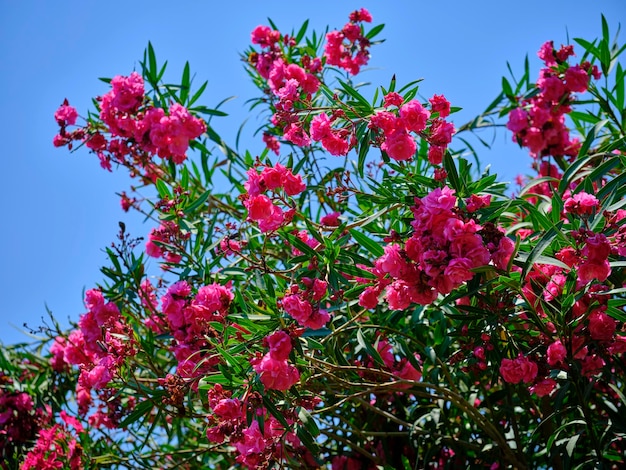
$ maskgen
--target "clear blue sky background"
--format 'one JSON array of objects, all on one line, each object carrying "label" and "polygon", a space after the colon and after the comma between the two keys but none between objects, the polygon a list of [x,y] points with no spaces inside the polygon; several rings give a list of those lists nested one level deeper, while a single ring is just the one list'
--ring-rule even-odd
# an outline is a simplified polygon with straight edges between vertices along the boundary
[{"label": "clear blue sky background", "polygon": [[[64,324],[84,311],[81,294],[102,279],[99,268],[106,260],[102,249],[113,241],[122,219],[136,236],[145,236],[151,227],[141,225],[138,218],[122,212],[115,192],[127,188],[128,182],[122,175],[101,170],[95,157],[81,151],[71,155],[50,144],[57,128],[52,115],[65,97],[85,116],[91,98],[108,90],[97,78],[129,73],[136,68],[149,39],[160,60],[168,60],[171,74],[178,79],[185,61],[189,59],[198,84],[210,80],[204,103],[211,107],[227,96],[238,96],[224,108],[231,116],[213,121],[214,127],[226,138],[232,138],[248,113],[244,101],[255,95],[239,60],[239,53],[248,46],[250,31],[270,17],[284,30],[298,27],[307,17],[319,32],[327,24],[334,28],[343,26],[349,12],[364,5],[373,14],[375,23],[387,24],[382,36],[388,41],[372,50],[372,68],[362,79],[386,85],[394,72],[400,84],[422,77],[421,93],[427,97],[440,92],[465,110],[454,118],[459,125],[481,111],[497,94],[508,60],[515,70],[521,70],[525,54],[530,54],[533,78],[540,67],[535,52],[545,40],[553,39],[557,45],[567,42],[567,36],[592,39],[600,34],[600,14],[605,13],[613,32],[626,20],[626,0],[527,0],[521,3],[503,0],[379,1],[195,1],[179,0],[175,2],[118,0],[100,1],[0,0],[0,83],[3,198],[0,236],[3,258],[0,267],[0,341],[6,344],[29,339],[18,330],[25,321],[31,326],[40,325],[46,304]],[[503,132],[494,151],[483,151],[483,160],[506,180],[526,171],[530,161]],[[247,136],[258,126],[253,115]],[[259,148],[256,141],[248,147]]]}]

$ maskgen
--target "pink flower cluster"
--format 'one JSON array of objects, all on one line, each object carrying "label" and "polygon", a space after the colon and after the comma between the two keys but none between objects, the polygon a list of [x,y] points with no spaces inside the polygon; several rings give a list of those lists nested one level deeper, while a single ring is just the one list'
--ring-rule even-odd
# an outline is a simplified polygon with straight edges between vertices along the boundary
[{"label": "pink flower cluster", "polygon": [[588,216],[593,214],[598,209],[600,204],[596,197],[585,192],[582,191],[574,195],[566,198],[564,202],[564,208],[565,212],[580,216]]},{"label": "pink flower cluster", "polygon": [[106,301],[99,290],[92,289],[86,292],[85,301],[88,311],[80,317],[78,324],[80,329],[73,330],[67,338],[57,337],[50,349],[52,355],[51,364],[57,370],[61,370],[70,365],[76,365],[81,369],[77,387],[77,398],[80,414],[85,415],[92,403],[91,390],[105,389],[114,376],[117,370],[124,362],[126,358],[132,356],[136,353],[135,342],[132,330],[124,321],[115,303]]},{"label": "pink flower cluster", "polygon": [[179,226],[174,221],[163,221],[158,227],[151,230],[145,247],[147,255],[156,258],[163,258],[168,263],[178,264],[182,258],[180,254],[173,251],[180,241],[187,237],[180,230]]},{"label": "pink flower cluster", "polygon": [[429,142],[428,159],[431,164],[437,165],[441,163],[447,147],[451,140],[454,133],[454,126],[443,119],[450,114],[450,103],[441,95],[435,95],[430,100],[432,113],[437,113],[438,117],[431,119],[431,113],[418,100],[411,100],[405,103],[401,95],[393,92],[385,96],[385,109],[393,106],[397,108],[395,112],[388,109],[376,112],[370,119],[369,127],[382,133],[379,147],[395,160],[400,161],[410,160],[414,157],[417,147],[413,133],[425,138]]},{"label": "pink flower cluster", "polygon": [[33,399],[28,393],[19,391],[11,391],[8,387],[13,381],[5,376],[0,371],[0,461],[3,461],[13,455],[17,447],[22,446],[34,440],[41,425],[47,420],[47,415],[43,408],[35,408]]},{"label": "pink flower cluster", "polygon": [[[145,95],[143,78],[135,71],[129,76],[116,76],[111,81],[111,90],[100,98],[100,119],[106,127],[104,132],[101,125],[89,123],[85,128],[80,128],[70,134],[66,130],[66,126],[75,124],[77,112],[65,102],[55,113],[55,118],[61,127],[61,131],[54,139],[55,146],[70,145],[73,140],[85,140],[87,147],[97,154],[103,167],[110,170],[112,162],[126,166],[131,170],[131,176],[135,176],[141,172],[147,180],[154,182],[159,175],[159,170],[152,161],[152,156],[157,155],[165,159],[170,159],[179,164],[185,160],[190,141],[197,138],[206,131],[205,122],[191,114],[186,108],[175,102],[167,110],[150,105]],[[105,138],[106,133],[110,134],[110,139]]]},{"label": "pink flower cluster", "polygon": [[76,433],[84,433],[83,427],[77,419],[68,415],[65,411],[60,411],[60,417],[63,422],[55,424],[51,427],[41,430],[38,438],[33,449],[26,455],[24,460],[20,467],[20,470],[50,470],[59,469],[82,470],[84,466],[82,457],[83,453],[82,448],[77,441],[74,433],[70,431],[69,426],[73,427]]},{"label": "pink flower cluster", "polygon": [[267,390],[279,390],[286,391],[299,381],[300,375],[297,369],[292,365],[288,363],[288,358],[292,348],[292,341],[290,336],[285,332],[281,330],[272,334],[264,339],[264,343],[269,347],[269,352],[260,359],[256,357],[250,361],[254,369],[259,375],[260,380]]},{"label": "pink flower cluster", "polygon": [[[273,416],[268,414],[266,409],[261,406],[262,398],[258,393],[254,392],[245,395],[243,399],[233,398],[230,391],[224,390],[221,385],[217,384],[208,393],[208,402],[213,413],[209,417],[209,427],[207,431],[207,437],[210,442],[223,443],[227,438],[230,444],[236,449],[236,461],[249,469],[256,469],[267,468],[270,462],[283,462],[296,456],[300,462],[316,467],[313,457],[291,429],[286,428],[280,421]],[[284,413],[284,419],[290,426],[297,422],[297,416],[290,409]],[[246,418],[252,416],[251,422]]]},{"label": "pink flower cluster", "polygon": [[536,377],[538,372],[537,364],[520,354],[516,359],[508,359],[506,358],[502,359],[499,371],[506,383],[516,384],[521,382],[532,383]]},{"label": "pink flower cluster", "polygon": [[[457,198],[453,190],[445,186],[436,189],[421,199],[417,198],[412,209],[414,216],[412,236],[403,244],[392,243],[384,247],[384,253],[375,263],[372,271],[377,277],[376,283],[364,290],[359,299],[359,304],[367,309],[377,307],[379,295],[386,289],[385,299],[391,309],[405,310],[413,303],[425,305],[434,301],[438,295],[448,293],[473,277],[472,269],[492,263],[499,269],[506,269],[515,244],[492,224],[479,225],[471,215],[457,207]],[[479,205],[485,208],[490,202],[486,195]],[[466,202],[477,205],[476,196]]]},{"label": "pink flower cluster", "polygon": [[167,115],[164,109],[150,106],[143,106],[145,98],[143,77],[134,71],[129,77],[117,76],[111,80],[112,91],[101,97],[101,107],[100,118],[107,125],[112,136],[118,136],[124,138],[132,138],[142,150],[151,154],[157,154],[163,158],[170,158],[176,163],[181,163],[187,158],[185,154],[190,141],[198,137],[207,130],[203,121],[191,115],[186,108],[177,103],[172,104]]},{"label": "pink flower cluster", "polygon": [[[276,202],[281,202],[287,206],[286,198],[279,193],[281,189],[285,196],[296,196],[307,188],[300,175],[294,175],[291,170],[277,163],[274,167],[264,165],[260,174],[258,170],[259,165],[248,170],[248,179],[244,186],[247,192],[241,196],[244,205],[248,211],[248,219],[258,223],[259,228],[263,233],[274,231],[291,221],[295,211],[291,208],[285,212]],[[273,192],[272,199],[265,194],[269,191]]]},{"label": "pink flower cluster", "polygon": [[539,92],[528,99],[522,101],[521,106],[512,110],[506,127],[514,133],[513,139],[523,146],[528,148],[532,156],[538,159],[545,156],[568,156],[573,158],[577,155],[580,145],[579,141],[570,139],[569,131],[565,124],[565,114],[570,112],[574,93],[587,91],[591,74],[596,79],[600,78],[600,73],[595,65],[593,66],[588,62],[578,65],[571,66],[567,63],[568,57],[574,55],[573,46],[562,46],[557,52],[553,44],[550,40],[542,46],[538,54],[547,66],[541,70],[537,85]]},{"label": "pink flower cluster", "polygon": [[162,312],[165,316],[170,333],[175,339],[171,346],[171,350],[178,361],[178,374],[183,377],[197,377],[210,370],[220,361],[218,356],[207,357],[210,345],[205,338],[215,336],[215,332],[211,327],[210,322],[225,323],[225,319],[234,296],[229,285],[225,286],[215,283],[200,287],[194,297],[190,285],[185,281],[180,281],[171,285],[161,299]]},{"label": "pink flower cluster", "polygon": [[361,67],[367,64],[370,56],[369,52],[370,42],[364,33],[361,23],[372,23],[372,16],[366,9],[362,8],[359,10],[355,11],[350,14],[348,23],[340,30],[335,30],[327,33],[324,54],[326,60],[326,64],[339,67],[354,75],[358,74]]},{"label": "pink flower cluster", "polygon": [[336,119],[337,115],[329,116],[325,113],[320,113],[312,119],[310,127],[311,138],[315,141],[321,142],[322,146],[332,155],[337,156],[347,155],[348,152],[353,145],[348,141],[349,133],[348,129],[342,128],[338,129],[332,128],[332,122]]},{"label": "pink flower cluster", "polygon": [[[572,307],[563,313],[565,320],[574,327],[571,338],[560,338],[556,333],[556,329],[545,310],[545,305],[558,299],[564,294],[564,289],[567,279],[567,270],[553,265],[536,265],[528,275],[523,290],[524,297],[535,310],[545,323],[544,333],[538,336],[539,343],[545,348],[545,357],[535,352],[536,361],[539,365],[539,373],[531,390],[540,396],[550,393],[558,384],[547,375],[550,369],[569,371],[573,364],[587,377],[600,375],[607,362],[613,360],[611,356],[626,353],[626,336],[619,333],[617,329],[618,323],[607,313],[609,296],[603,294],[610,288],[597,282],[585,289],[586,293],[577,298]],[[555,256],[567,263],[582,263],[576,260],[577,255],[574,249],[566,247]],[[579,271],[577,290],[583,291],[588,281],[582,278]],[[508,379],[503,372],[504,379],[511,383],[517,383]],[[535,344],[535,351],[540,351],[539,344]]]},{"label": "pink flower cluster", "polygon": [[[302,102],[310,101],[311,95],[317,92],[320,86],[319,74],[322,68],[322,61],[318,58],[312,58],[306,54],[300,57],[299,63],[289,63],[288,59],[282,48],[283,44],[291,47],[296,45],[294,39],[266,26],[259,26],[252,31],[252,43],[261,46],[261,52],[252,52],[247,59],[255,68],[263,79],[267,80],[269,93],[274,107],[275,113],[272,119],[273,124],[281,129],[285,139],[301,146],[306,146],[310,144],[308,137],[303,131],[293,110]],[[269,149],[278,154],[280,146],[276,138],[269,133],[265,133],[263,139]]]},{"label": "pink flower cluster", "polygon": [[326,282],[319,279],[315,279],[303,278],[302,282],[306,285],[304,291],[297,285],[292,285],[288,293],[279,301],[279,305],[293,318],[302,326],[313,329],[320,329],[330,320],[330,316],[328,312],[320,307],[320,302],[326,295],[328,286]]}]

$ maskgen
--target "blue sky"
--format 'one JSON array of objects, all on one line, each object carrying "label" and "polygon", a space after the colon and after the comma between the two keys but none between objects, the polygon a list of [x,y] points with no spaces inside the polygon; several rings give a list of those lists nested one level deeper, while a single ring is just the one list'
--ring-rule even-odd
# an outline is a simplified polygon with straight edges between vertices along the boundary
[{"label": "blue sky", "polygon": [[[0,266],[0,340],[6,344],[29,339],[18,330],[24,322],[35,328],[46,315],[45,304],[64,325],[84,311],[81,294],[102,279],[99,268],[106,260],[102,249],[114,240],[120,220],[125,222],[134,236],[145,236],[151,227],[140,224],[140,218],[121,212],[116,192],[127,188],[129,181],[120,174],[101,171],[96,158],[82,151],[71,154],[50,144],[57,129],[52,115],[65,97],[85,116],[92,97],[106,92],[106,86],[96,78],[126,75],[136,68],[148,41],[152,41],[160,61],[168,60],[171,77],[179,78],[185,61],[189,60],[198,84],[210,80],[203,104],[213,106],[227,96],[237,96],[223,109],[231,115],[212,122],[217,131],[232,141],[243,119],[250,116],[242,148],[259,148],[251,134],[260,123],[248,112],[244,101],[256,95],[245,74],[238,54],[248,46],[250,31],[269,17],[284,31],[299,27],[307,17],[316,30],[342,27],[350,11],[364,6],[370,10],[376,23],[385,22],[384,43],[373,49],[369,69],[362,79],[386,86],[394,72],[400,84],[424,77],[419,93],[426,97],[439,92],[464,110],[455,116],[455,123],[462,124],[481,111],[498,93],[502,76],[507,74],[506,61],[519,72],[526,54],[530,55],[533,78],[540,67],[535,53],[544,41],[551,39],[558,45],[576,36],[592,39],[600,34],[600,13],[604,13],[613,32],[626,20],[625,0],[527,0],[523,2],[448,0],[437,1],[317,1],[313,2],[261,1],[216,2],[206,1],[151,2],[110,0],[106,2],[27,0],[0,0],[0,96],[4,111],[0,115],[0,134],[3,144],[4,201],[0,237],[4,258]],[[526,171],[531,160],[510,142],[510,136],[500,133],[494,151],[482,151],[483,161],[506,180]]]}]

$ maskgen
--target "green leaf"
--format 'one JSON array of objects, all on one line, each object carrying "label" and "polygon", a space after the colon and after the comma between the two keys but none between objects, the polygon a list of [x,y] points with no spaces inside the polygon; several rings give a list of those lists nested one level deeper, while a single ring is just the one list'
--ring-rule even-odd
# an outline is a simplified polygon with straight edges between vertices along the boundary
[{"label": "green leaf", "polygon": [[521,276],[522,282],[523,282],[526,276],[537,260],[550,245],[551,243],[559,234],[563,221],[561,221],[557,226],[549,229],[537,242],[525,261]]},{"label": "green leaf", "polygon": [[205,204],[209,197],[212,191],[211,190],[207,190],[201,195],[192,203],[187,206],[184,210],[184,214],[189,214],[194,212],[199,208]]},{"label": "green leaf", "polygon": [[284,427],[286,429],[291,429],[291,427],[287,421],[284,416],[275,406],[268,396],[263,396],[263,403],[271,415],[275,417]]},{"label": "green leaf", "polygon": [[341,84],[343,90],[349,95],[362,105],[362,110],[368,113],[374,112],[370,104],[358,91],[356,91],[353,87],[349,85],[345,82],[339,79],[336,80]]},{"label": "green leaf", "polygon": [[364,337],[361,329],[357,329],[357,342],[363,349],[367,351],[368,355],[380,366],[385,367],[385,363],[379,353]]},{"label": "green leaf", "polygon": [[300,420],[304,426],[311,435],[311,436],[316,437],[320,434],[319,428],[315,420],[312,416],[306,409],[301,407],[299,411],[298,416]]},{"label": "green leaf", "polygon": [[215,384],[227,385],[231,383],[231,380],[225,377],[223,373],[215,373],[204,376],[200,381],[198,387],[201,390],[205,390],[212,389]]},{"label": "green leaf", "polygon": [[188,60],[185,64],[181,81],[181,85],[180,94],[179,98],[181,103],[184,105],[189,95],[191,83],[190,80],[190,68]]},{"label": "green leaf", "polygon": [[510,98],[514,98],[514,95],[513,90],[510,84],[506,78],[502,76],[502,89],[505,95]]},{"label": "green leaf", "polygon": [[300,43],[304,37],[306,33],[307,27],[308,29],[309,20],[307,19],[302,25],[295,37],[295,39],[296,43]]},{"label": "green leaf", "polygon": [[355,229],[350,229],[349,232],[353,238],[357,241],[360,246],[364,248],[370,253],[377,258],[381,257],[384,253],[384,250],[380,243],[377,242],[370,238],[366,235]]},{"label": "green leaf", "polygon": [[318,257],[319,259],[320,254],[314,250],[307,244],[297,237],[291,234],[287,233],[282,233],[281,237],[285,238],[289,243],[300,251],[312,257]]},{"label": "green leaf", "polygon": [[357,170],[360,177],[363,178],[366,158],[369,151],[370,144],[372,132],[371,130],[367,130],[362,137],[358,139],[359,144],[358,157]]},{"label": "green leaf", "polygon": [[383,30],[385,25],[384,24],[380,24],[375,26],[372,29],[366,33],[365,37],[370,40],[374,38],[377,35]]},{"label": "green leaf", "polygon": [[599,132],[608,122],[608,120],[603,120],[596,123],[594,127],[590,130],[583,142],[580,149],[578,154],[578,158],[586,156],[588,151]]},{"label": "green leaf", "polygon": [[148,414],[153,410],[154,404],[150,398],[141,402],[134,408],[133,412],[124,419],[118,426],[120,428],[125,428],[137,421],[143,416]]},{"label": "green leaf", "polygon": [[156,182],[157,192],[158,190],[159,196],[163,199],[167,197],[167,198],[171,198],[171,194],[165,182],[159,178]]},{"label": "green leaf", "polygon": [[347,274],[353,276],[365,278],[374,280],[377,277],[369,271],[366,271],[356,266],[344,264],[334,264],[333,267],[341,273]]},{"label": "green leaf", "polygon": [[452,187],[456,192],[457,197],[460,197],[464,194],[456,167],[455,163],[450,153],[451,152],[446,151],[443,161],[444,167],[448,175],[448,181]]},{"label": "green leaf", "polygon": [[208,84],[208,81],[205,81],[198,90],[192,97],[189,101],[188,106],[190,107],[198,100],[205,90]]},{"label": "green leaf", "polygon": [[148,70],[150,74],[151,75],[156,78],[157,74],[157,67],[156,56],[152,45],[151,42],[148,42],[148,58],[149,68]]}]

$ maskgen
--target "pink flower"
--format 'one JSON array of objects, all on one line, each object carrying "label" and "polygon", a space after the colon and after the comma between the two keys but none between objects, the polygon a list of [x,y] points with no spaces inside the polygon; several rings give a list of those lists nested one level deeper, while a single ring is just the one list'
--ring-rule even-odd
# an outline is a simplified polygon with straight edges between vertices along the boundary
[{"label": "pink flower", "polygon": [[594,375],[600,374],[602,369],[605,365],[605,361],[599,356],[595,354],[584,357],[582,361],[582,374],[588,377]]},{"label": "pink flower", "polygon": [[303,147],[309,146],[311,143],[310,139],[306,132],[303,129],[300,123],[291,123],[284,129],[284,138],[298,146]]},{"label": "pink flower", "polygon": [[[456,258],[451,260],[445,268],[444,272],[444,276],[449,279],[449,281],[455,285],[459,285],[463,282],[473,279],[474,274],[471,270],[474,266],[470,260],[466,258]],[[445,294],[449,293],[441,291]]]},{"label": "pink flower", "polygon": [[307,301],[302,299],[297,295],[286,295],[282,300],[282,306],[284,310],[301,324],[305,322],[311,315],[313,310],[311,304]]},{"label": "pink flower", "polygon": [[284,331],[280,330],[265,338],[270,349],[269,353],[272,358],[276,360],[287,360],[292,349],[292,341],[289,335]]},{"label": "pink flower", "polygon": [[394,106],[399,107],[402,105],[403,101],[403,97],[399,94],[395,92],[388,92],[384,97],[384,102],[383,106],[386,108],[390,106]]},{"label": "pink flower", "polygon": [[220,321],[226,314],[234,297],[234,295],[229,287],[224,286],[217,283],[212,284],[200,287],[191,305],[194,311],[202,318],[208,321]]},{"label": "pink flower", "polygon": [[603,282],[607,279],[611,272],[611,268],[608,260],[602,261],[586,261],[580,264],[578,268],[578,281],[585,284],[591,281],[596,280]]},{"label": "pink flower", "polygon": [[612,340],[616,329],[616,321],[601,310],[595,310],[588,316],[589,326],[589,331],[592,339],[600,341],[608,341]]},{"label": "pink flower", "polygon": [[534,385],[529,389],[531,393],[535,393],[538,397],[549,396],[555,388],[557,384],[555,380],[550,378],[545,378]]},{"label": "pink flower", "polygon": [[491,195],[488,194],[483,196],[472,194],[470,198],[466,199],[466,205],[467,211],[471,213],[475,212],[480,209],[489,206],[491,201]]},{"label": "pink flower", "polygon": [[350,145],[348,141],[340,136],[339,132],[333,131],[331,134],[322,139],[322,145],[331,155],[338,156],[342,156],[347,154],[350,148]]},{"label": "pink flower", "polygon": [[287,390],[300,380],[300,375],[297,369],[285,360],[278,360],[274,358],[269,354],[266,354],[261,361],[253,365],[254,370],[259,374],[259,378],[267,390]]},{"label": "pink flower", "polygon": [[567,351],[565,347],[559,339],[548,346],[547,353],[547,361],[550,366],[554,367],[560,363],[564,364],[567,356]]},{"label": "pink flower", "polygon": [[515,249],[515,244],[509,237],[503,236],[500,240],[498,247],[496,251],[492,253],[491,257],[494,264],[498,269],[505,270],[507,269],[512,255]]},{"label": "pink flower", "polygon": [[457,201],[454,190],[446,186],[442,188],[436,188],[423,198],[422,197],[421,201],[425,210],[430,213],[438,213],[449,210],[455,207]]},{"label": "pink flower", "polygon": [[555,58],[555,54],[553,41],[547,41],[542,45],[537,54],[540,59],[544,61],[547,66],[553,66],[557,65]]},{"label": "pink flower", "polygon": [[311,138],[316,141],[320,141],[326,137],[331,134],[331,125],[330,120],[328,115],[324,113],[320,113],[313,118],[311,122],[310,129]]},{"label": "pink flower", "polygon": [[403,359],[404,363],[402,367],[399,371],[395,373],[396,376],[402,379],[414,381],[417,381],[421,380],[422,375],[421,371],[417,370],[407,359]]},{"label": "pink flower", "polygon": [[265,449],[267,444],[259,427],[259,424],[257,420],[253,420],[250,426],[243,431],[243,439],[234,442],[234,445],[237,449],[243,462],[252,465],[248,465],[249,468],[257,468],[256,464],[258,459],[258,454],[261,454]]},{"label": "pink flower", "polygon": [[575,65],[567,69],[565,73],[565,84],[568,91],[573,92],[584,92],[587,90],[589,83],[589,74],[584,68],[579,65]]},{"label": "pink flower", "polygon": [[417,147],[414,138],[403,129],[399,129],[386,136],[384,143],[381,145],[381,149],[385,151],[392,158],[398,161],[410,160],[415,154]]},{"label": "pink flower", "polygon": [[359,296],[359,305],[367,309],[374,309],[378,304],[378,297],[380,294],[380,290],[373,286],[368,286]]},{"label": "pink flower", "polygon": [[385,298],[389,306],[393,310],[406,310],[411,304],[410,286],[403,281],[397,280],[387,287]]},{"label": "pink flower", "polygon": [[406,276],[411,269],[409,263],[401,253],[401,247],[395,243],[384,247],[384,254],[379,260],[379,265],[382,272],[388,273],[395,278],[402,278]]},{"label": "pink flower", "polygon": [[255,168],[251,168],[247,170],[248,179],[244,184],[244,188],[245,188],[249,196],[254,197],[259,195],[265,191],[264,181],[260,174],[256,170]]},{"label": "pink flower", "polygon": [[529,127],[528,117],[528,113],[524,109],[520,108],[516,108],[509,112],[509,119],[506,126],[508,129],[517,134],[523,131]]},{"label": "pink flower", "polygon": [[337,212],[332,212],[321,217],[320,222],[320,224],[331,227],[336,227],[340,225],[341,223],[339,219],[341,215],[341,213]]},{"label": "pink flower", "polygon": [[363,8],[359,9],[361,10],[356,10],[352,12],[349,16],[350,21],[355,22],[372,22],[372,17],[370,13],[367,9]]},{"label": "pink flower", "polygon": [[78,116],[77,110],[73,107],[68,104],[67,98],[62,105],[58,108],[54,115],[55,120],[62,126],[70,125],[74,125]]},{"label": "pink flower", "polygon": [[312,314],[303,322],[301,322],[302,326],[315,330],[320,329],[326,325],[330,319],[330,314],[326,310],[320,309],[314,309]]},{"label": "pink flower", "polygon": [[259,195],[250,198],[246,200],[244,204],[248,210],[249,214],[248,217],[252,220],[257,221],[265,219],[271,216],[274,206],[270,198],[264,195]]},{"label": "pink flower", "polygon": [[412,100],[400,107],[399,112],[402,124],[404,125],[407,130],[419,133],[425,129],[427,121],[430,116],[430,112],[423,107],[417,100]]},{"label": "pink flower", "polygon": [[396,117],[393,113],[386,111],[377,111],[370,119],[369,127],[375,129],[381,129],[386,136],[391,134],[397,127],[402,127],[400,119]]},{"label": "pink flower", "polygon": [[564,203],[564,210],[569,213],[577,215],[590,215],[599,208],[599,202],[596,197],[585,192],[582,191],[572,196],[567,198]]},{"label": "pink flower", "polygon": [[219,401],[213,408],[214,413],[221,418],[226,420],[230,420],[237,419],[242,417],[242,409],[241,402],[236,398],[226,398]]},{"label": "pink flower", "polygon": [[127,77],[121,76],[117,76],[112,79],[110,83],[112,87],[111,95],[112,99],[111,105],[123,112],[133,112],[143,102],[144,94],[144,84],[142,76],[138,72],[133,72]]},{"label": "pink flower", "polygon": [[451,141],[453,135],[455,131],[453,124],[446,121],[440,118],[434,120],[431,127],[431,133],[429,138],[429,142],[433,145],[443,146],[447,146]]},{"label": "pink flower", "polygon": [[287,219],[286,215],[281,208],[273,204],[272,204],[270,208],[270,212],[268,216],[260,220],[258,224],[260,230],[265,233],[274,231],[281,227],[285,223]]},{"label": "pink flower", "polygon": [[283,177],[286,171],[285,167],[279,164],[274,167],[264,167],[261,173],[261,178],[264,185],[267,190],[274,190],[281,187],[283,184]]},{"label": "pink flower", "polygon": [[508,383],[515,384],[522,382],[530,383],[534,380],[538,372],[538,368],[536,364],[520,354],[516,359],[511,360],[506,358],[502,360],[500,368],[500,373],[505,381]]},{"label": "pink flower", "polygon": [[435,95],[428,101],[432,104],[431,105],[432,112],[438,112],[440,118],[444,118],[448,116],[451,110],[449,101],[442,95]]},{"label": "pink flower", "polygon": [[94,368],[87,372],[86,368],[81,374],[81,378],[86,371],[85,381],[86,380],[85,385],[90,388],[96,389],[96,390],[104,388],[112,380],[113,376],[114,365],[110,356],[104,356]]},{"label": "pink flower", "polygon": [[290,170],[286,169],[286,171],[282,175],[281,181],[284,188],[285,192],[288,196],[293,196],[297,195],[301,193],[306,189],[306,185],[303,181],[301,175],[294,175]]},{"label": "pink flower", "polygon": [[444,155],[445,155],[446,147],[443,146],[431,145],[428,150],[428,154],[427,155],[429,163],[433,165],[439,165],[442,163]]},{"label": "pink flower", "polygon": [[280,40],[280,31],[272,30],[269,26],[259,25],[252,31],[251,36],[251,41],[253,44],[257,44],[263,47],[268,47],[272,45]]}]

